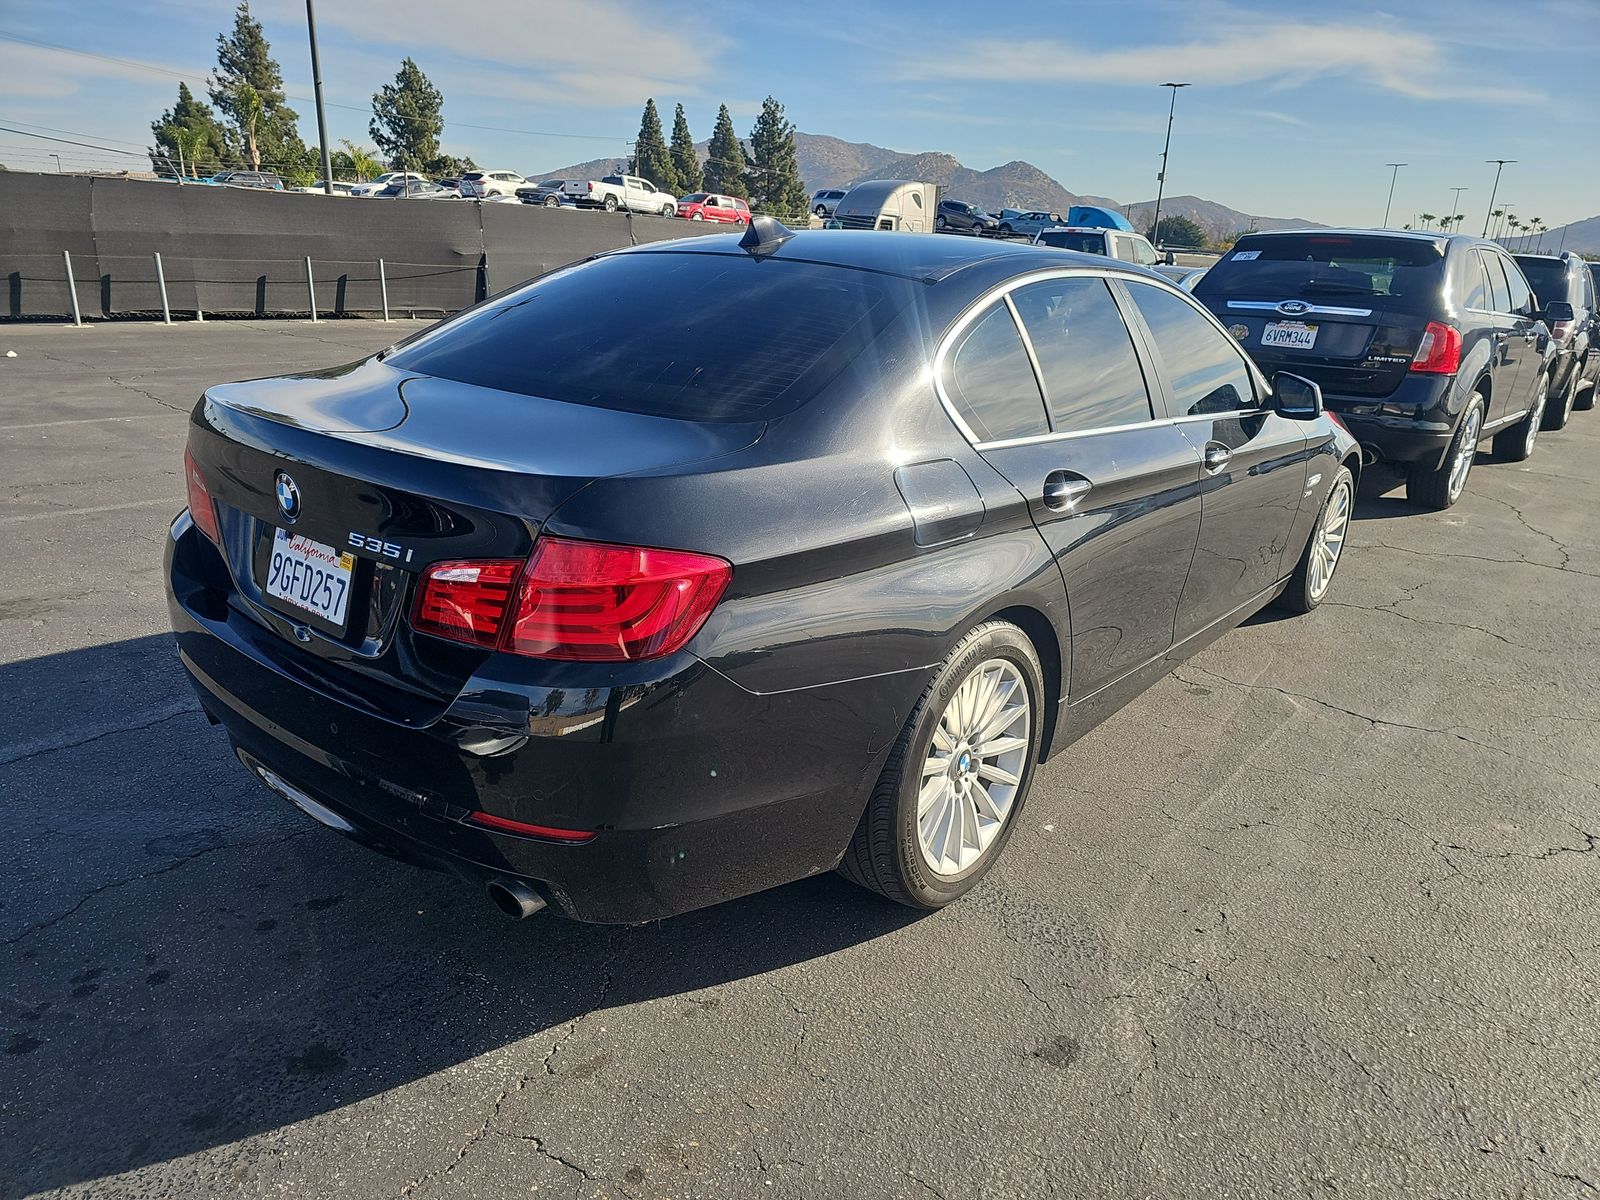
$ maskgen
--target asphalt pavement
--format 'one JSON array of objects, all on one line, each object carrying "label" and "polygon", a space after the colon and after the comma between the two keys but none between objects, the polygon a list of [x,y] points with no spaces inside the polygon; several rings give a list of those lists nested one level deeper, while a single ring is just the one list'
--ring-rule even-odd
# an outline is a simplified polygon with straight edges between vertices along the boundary
[{"label": "asphalt pavement", "polygon": [[201,325],[0,326],[0,1004],[0,1196],[544,1197],[1592,1197],[1600,1193],[1600,630],[1600,412],[1579,413],[1519,466],[1480,458],[1461,504],[1443,515],[1414,510],[1387,478],[1368,479],[1329,604],[1307,618],[1258,617],[1211,647],[1043,769],[1004,858],[973,896],[933,916],[892,907],[830,875],[645,928],[584,927],[548,915],[512,924],[466,885],[378,858],[317,826],[248,778],[198,711],[167,636],[159,557],[168,521],[183,503],[180,457],[188,411],[206,383],[348,361],[419,327],[407,323],[211,322]]}]

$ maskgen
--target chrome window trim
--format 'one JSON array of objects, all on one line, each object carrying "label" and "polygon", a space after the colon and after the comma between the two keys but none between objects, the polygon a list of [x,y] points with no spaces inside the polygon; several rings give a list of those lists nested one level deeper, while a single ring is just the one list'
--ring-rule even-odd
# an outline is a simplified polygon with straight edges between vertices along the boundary
[{"label": "chrome window trim", "polygon": [[[1374,310],[1349,307],[1311,305],[1302,312],[1294,314],[1278,313],[1282,316],[1333,315],[1350,316],[1371,316]],[[1237,301],[1229,300],[1226,306],[1231,310],[1278,312],[1278,305],[1284,302],[1250,301]]]},{"label": "chrome window trim", "polygon": [[973,443],[979,451],[1041,444],[1105,434],[1127,432],[1149,428],[1175,426],[1193,423],[1263,415],[1269,410],[1263,406],[1216,413],[1196,414],[1173,418],[1165,417],[1139,422],[1081,430],[1064,431],[1026,437]]},{"label": "chrome window trim", "polygon": [[[1054,279],[1087,277],[1108,281],[1132,281],[1162,287],[1183,299],[1210,320],[1222,336],[1232,343],[1233,339],[1217,319],[1162,276],[1146,277],[1142,269],[1117,270],[1098,267],[1051,267],[1021,275],[989,288],[969,305],[942,336],[932,361],[933,387],[942,407],[966,440],[979,450],[1030,444],[1063,438],[1157,426],[1191,418],[1157,418],[1125,425],[1059,432],[1050,428],[1051,417],[1045,384],[1034,360],[1038,388],[1044,398],[1047,432],[1025,438],[990,441],[981,440],[964,420],[945,389],[943,379],[949,355],[958,340],[998,300],[1003,298],[1032,361],[1034,353],[1009,295],[1018,288]],[[1259,370],[1240,351],[1240,356],[1259,383],[1264,379]],[[1156,401],[1148,379],[1143,381],[1153,410]],[[1147,364],[1140,359],[1137,344],[1133,346],[1142,371]],[[1258,413],[1262,409],[1240,410]],[[1119,309],[1119,318],[1128,326]]]},{"label": "chrome window trim", "polygon": [[1008,291],[1002,298],[1021,340],[1035,377],[1043,408],[1047,431],[1051,433],[1055,432],[1053,414],[1051,409],[1048,386],[1034,346],[1020,313]]}]

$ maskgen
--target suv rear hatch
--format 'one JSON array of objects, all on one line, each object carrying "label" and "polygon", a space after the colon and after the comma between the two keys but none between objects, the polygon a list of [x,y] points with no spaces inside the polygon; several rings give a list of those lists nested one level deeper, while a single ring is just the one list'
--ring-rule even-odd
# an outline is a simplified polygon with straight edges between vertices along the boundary
[{"label": "suv rear hatch", "polygon": [[1429,322],[1444,319],[1445,244],[1442,240],[1378,234],[1305,232],[1246,236],[1196,283],[1193,293],[1229,328],[1268,375],[1282,369],[1318,381],[1335,409],[1340,397],[1378,398],[1390,395],[1403,383]]}]

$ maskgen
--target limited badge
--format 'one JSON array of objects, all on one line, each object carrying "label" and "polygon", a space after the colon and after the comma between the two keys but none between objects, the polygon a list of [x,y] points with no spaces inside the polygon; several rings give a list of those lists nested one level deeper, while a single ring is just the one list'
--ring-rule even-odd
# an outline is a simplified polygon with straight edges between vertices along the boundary
[{"label": "limited badge", "polygon": [[1243,324],[1235,324],[1229,327],[1229,332],[1239,341],[1243,341],[1247,338],[1249,331],[1248,327]]}]

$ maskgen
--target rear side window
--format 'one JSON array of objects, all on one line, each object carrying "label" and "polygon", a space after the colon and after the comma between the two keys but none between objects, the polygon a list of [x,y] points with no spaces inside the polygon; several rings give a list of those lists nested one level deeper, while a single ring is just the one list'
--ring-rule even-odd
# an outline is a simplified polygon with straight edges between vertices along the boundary
[{"label": "rear side window", "polygon": [[1471,310],[1483,311],[1490,308],[1490,299],[1488,285],[1478,255],[1467,255],[1463,260],[1462,274],[1457,294],[1462,298],[1459,307]]},{"label": "rear side window", "polygon": [[1047,280],[1020,288],[1011,294],[1038,360],[1055,432],[1080,431],[1149,421],[1152,411],[1143,375],[1130,335],[1106,283],[1099,278],[1078,277]]},{"label": "rear side window", "polygon": [[867,346],[905,304],[914,283],[824,265],[782,260],[757,261],[745,255],[648,251],[606,256],[547,276],[447,322],[396,351],[387,361],[401,369],[487,388],[657,416],[708,422],[763,420],[788,412],[804,403]]},{"label": "rear side window", "polygon": [[1056,230],[1041,231],[1038,236],[1040,244],[1056,248],[1105,256],[1105,235],[1097,233]]},{"label": "rear side window", "polygon": [[1444,271],[1444,255],[1438,244],[1430,240],[1372,235],[1298,234],[1243,239],[1209,271],[1195,287],[1195,294],[1203,297],[1272,299],[1300,298],[1332,306],[1366,299],[1380,301],[1385,309],[1430,313],[1440,304]]},{"label": "rear side window", "polygon": [[1506,274],[1498,255],[1486,252],[1480,256],[1485,270],[1489,288],[1492,312],[1507,313],[1511,311],[1510,288],[1506,278]]},{"label": "rear side window", "polygon": [[1176,416],[1226,413],[1255,407],[1254,388],[1249,370],[1232,340],[1184,300],[1162,288],[1129,280],[1127,287],[1153,335]]},{"label": "rear side window", "polygon": [[1516,313],[1526,313],[1532,310],[1532,293],[1521,270],[1512,260],[1502,260],[1510,290],[1510,311]]},{"label": "rear side window", "polygon": [[1039,435],[1049,431],[1035,374],[1013,318],[1003,302],[997,302],[962,335],[946,358],[943,370],[943,389],[977,439],[984,442]]}]

